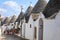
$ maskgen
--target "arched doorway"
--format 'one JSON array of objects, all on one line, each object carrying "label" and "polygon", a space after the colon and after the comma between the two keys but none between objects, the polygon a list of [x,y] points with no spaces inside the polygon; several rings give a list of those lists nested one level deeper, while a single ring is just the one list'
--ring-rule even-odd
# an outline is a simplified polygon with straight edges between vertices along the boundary
[{"label": "arched doorway", "polygon": [[38,40],[43,40],[43,20],[44,19],[40,18],[39,23],[39,31],[38,36]]}]

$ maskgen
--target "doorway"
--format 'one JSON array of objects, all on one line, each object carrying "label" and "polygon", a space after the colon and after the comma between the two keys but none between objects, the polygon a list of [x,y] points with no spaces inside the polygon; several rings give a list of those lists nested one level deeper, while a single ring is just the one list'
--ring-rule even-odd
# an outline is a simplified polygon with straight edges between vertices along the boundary
[{"label": "doorway", "polygon": [[40,27],[39,25],[39,31],[38,38],[39,36],[38,40],[43,40],[43,22],[42,18],[40,18],[39,23]]},{"label": "doorway", "polygon": [[34,40],[36,40],[37,36],[36,33],[37,35],[37,29],[38,28],[34,27]]}]

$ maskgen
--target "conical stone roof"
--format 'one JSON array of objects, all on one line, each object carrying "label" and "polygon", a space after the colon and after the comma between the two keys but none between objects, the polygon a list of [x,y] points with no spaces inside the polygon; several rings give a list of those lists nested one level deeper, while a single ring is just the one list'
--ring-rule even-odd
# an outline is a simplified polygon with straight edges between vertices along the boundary
[{"label": "conical stone roof", "polygon": [[32,11],[32,13],[38,13],[43,11],[47,3],[45,0],[38,0],[38,1],[34,7]]},{"label": "conical stone roof", "polygon": [[32,6],[29,6],[26,11],[25,18],[26,19],[26,23],[27,23],[31,14],[31,12],[33,8]]},{"label": "conical stone roof", "polygon": [[16,21],[17,17],[16,15],[13,15],[10,21],[10,23],[12,23]]},{"label": "conical stone roof", "polygon": [[3,20],[2,25],[5,24],[7,24],[8,25],[10,21],[10,17],[6,17],[4,21]]},{"label": "conical stone roof", "polygon": [[21,12],[15,22],[18,22],[19,25],[21,19],[23,19],[24,15],[24,14],[25,13]]},{"label": "conical stone roof", "polygon": [[0,21],[3,21],[3,15],[2,17],[0,13]]},{"label": "conical stone roof", "polygon": [[[59,11],[60,9],[60,0],[50,0],[44,10],[43,13],[45,16],[47,18],[53,15]],[[54,18],[56,15],[53,17]]]},{"label": "conical stone roof", "polygon": [[1,26],[4,19],[3,15],[2,17],[1,15],[0,13],[0,18]]},{"label": "conical stone roof", "polygon": [[25,12],[27,16],[30,15],[33,8],[32,6],[29,6],[26,11],[27,12]]}]

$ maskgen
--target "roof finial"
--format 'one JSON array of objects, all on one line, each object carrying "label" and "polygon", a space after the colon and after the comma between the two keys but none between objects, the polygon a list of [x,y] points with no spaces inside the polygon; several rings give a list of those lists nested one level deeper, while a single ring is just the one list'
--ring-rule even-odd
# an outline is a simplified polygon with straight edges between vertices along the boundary
[{"label": "roof finial", "polygon": [[2,10],[1,12],[0,10],[0,18],[1,16]]},{"label": "roof finial", "polygon": [[23,6],[21,4],[21,13],[23,10]]},{"label": "roof finial", "polygon": [[32,6],[32,2],[30,2],[30,6]]},{"label": "roof finial", "polygon": [[1,18],[1,13],[0,16]]},{"label": "roof finial", "polygon": [[13,15],[16,15],[16,11],[15,14]]}]

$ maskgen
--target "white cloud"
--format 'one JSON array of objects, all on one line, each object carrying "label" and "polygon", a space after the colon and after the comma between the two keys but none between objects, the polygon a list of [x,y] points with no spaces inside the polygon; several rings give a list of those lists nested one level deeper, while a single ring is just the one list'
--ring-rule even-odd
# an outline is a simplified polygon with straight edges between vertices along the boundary
[{"label": "white cloud", "polygon": [[7,10],[2,8],[0,8],[0,13],[4,13],[8,11]]},{"label": "white cloud", "polygon": [[3,4],[12,8],[15,10],[19,11],[20,9],[20,4],[19,6],[16,2],[12,1],[7,1],[3,3]]}]

